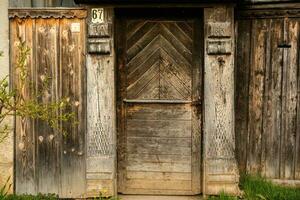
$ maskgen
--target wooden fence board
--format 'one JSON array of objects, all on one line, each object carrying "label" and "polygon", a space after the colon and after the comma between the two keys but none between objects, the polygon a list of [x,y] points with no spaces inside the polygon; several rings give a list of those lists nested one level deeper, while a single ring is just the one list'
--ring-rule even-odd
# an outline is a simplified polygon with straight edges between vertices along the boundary
[{"label": "wooden fence board", "polygon": [[[29,74],[24,89],[21,88],[22,93],[26,99],[37,98],[38,102],[46,104],[56,101],[63,97],[69,99],[68,111],[74,112],[75,116],[74,121],[69,121],[60,125],[68,132],[65,136],[53,129],[45,122],[37,120],[16,118],[16,126],[15,130],[16,138],[16,184],[16,191],[18,194],[23,193],[34,194],[39,193],[55,193],[60,195],[60,197],[82,197],[86,189],[85,175],[86,171],[85,138],[86,121],[85,106],[86,102],[85,75],[85,23],[84,19],[50,18],[42,18],[34,19],[30,18],[22,19],[16,17],[11,19],[11,57],[12,79],[14,87],[20,88],[20,84],[17,75],[16,61],[18,54],[18,49],[19,37],[30,49],[30,54],[27,61],[28,70]],[[71,26],[80,26],[80,30],[72,30]],[[80,12],[86,12],[81,10],[73,10]],[[57,116],[61,111],[57,110]]]},{"label": "wooden fence board", "polygon": [[[16,181],[16,186],[18,189],[19,193],[35,193],[36,189],[35,180],[36,180],[35,155],[35,146],[34,125],[33,120],[17,117],[15,126],[16,158],[15,160],[16,164],[16,176],[19,177]],[[16,65],[17,60],[19,52],[18,47],[19,43],[19,39],[27,41],[27,46],[31,48],[29,59],[27,63],[28,69],[28,76],[25,87],[22,91],[22,96],[23,94],[25,100],[32,98],[31,91],[29,83],[33,81],[35,75],[34,63],[35,57],[33,53],[34,47],[33,41],[34,33],[33,31],[35,22],[32,20],[15,20],[10,26],[12,31],[11,32],[11,41],[16,41],[11,43],[11,48],[16,50],[11,52],[11,61],[12,65]],[[16,68],[12,69],[13,74],[12,80],[14,88],[21,89],[20,82],[18,76],[19,71]]]},{"label": "wooden fence board", "polygon": [[[242,153],[242,147],[237,151],[240,169],[252,173],[259,173],[273,179],[299,179],[299,148],[300,144],[299,127],[299,53],[299,18],[283,18],[271,19],[250,19],[238,21],[237,60],[236,105],[237,114],[236,123],[236,128],[237,144],[243,143],[246,152]],[[250,77],[249,82],[245,81],[238,81],[246,79],[247,74],[242,68],[249,63],[249,69]],[[245,127],[248,122],[247,128],[249,135],[243,134],[243,129],[240,127]],[[248,112],[249,119],[245,119],[245,115],[241,112]],[[242,105],[248,105],[250,110],[245,109]],[[248,168],[244,168],[246,161]],[[250,23],[254,25],[249,28]],[[246,59],[250,57],[250,62]],[[245,98],[249,94],[249,99]],[[248,23],[248,30],[246,24]]]}]

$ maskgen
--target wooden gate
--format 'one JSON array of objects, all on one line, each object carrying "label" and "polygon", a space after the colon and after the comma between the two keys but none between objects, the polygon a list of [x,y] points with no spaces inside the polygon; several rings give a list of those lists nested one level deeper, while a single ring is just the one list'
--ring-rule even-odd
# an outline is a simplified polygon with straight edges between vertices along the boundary
[{"label": "wooden gate", "polygon": [[201,67],[201,25],[198,19],[170,19],[166,18],[154,19],[152,14],[151,19],[146,17],[120,20],[116,31],[124,30],[124,33],[118,32],[119,66],[119,96],[118,100],[119,110],[119,158],[118,162],[119,168],[119,192],[126,194],[158,194],[181,195],[186,194],[191,195],[200,193],[200,168],[201,148],[200,144],[201,134]]},{"label": "wooden gate", "polygon": [[[51,129],[48,125],[40,121],[17,117],[15,127],[15,185],[17,194],[26,193],[34,194],[39,193],[55,193],[60,195],[60,197],[78,197],[84,194],[85,190],[85,93],[85,22],[86,12],[82,10],[65,9],[47,10],[31,9],[33,10],[10,10],[10,18],[11,66],[12,74],[17,73],[16,68],[16,64],[18,53],[18,46],[20,41],[25,41],[27,46],[31,49],[27,64],[29,74],[26,87],[24,91],[24,95],[27,99],[38,98],[38,101],[45,103],[51,102],[63,97],[69,98],[69,101],[72,105],[70,109],[74,111],[76,120],[80,124],[73,126],[74,122],[68,122],[61,124],[68,132],[65,137]],[[48,90],[41,95],[34,96],[44,82],[45,78],[50,82]],[[11,77],[15,87],[18,87],[18,81],[13,76]]]},{"label": "wooden gate", "polygon": [[300,20],[299,12],[287,10],[271,10],[259,11],[250,9],[243,11],[239,14],[240,18],[238,22],[237,65],[236,111],[236,128],[239,166],[241,170],[253,173],[259,173],[268,178],[284,182],[296,183],[292,180],[300,180],[300,114],[299,110],[300,106],[299,91],[300,91],[299,54]]}]

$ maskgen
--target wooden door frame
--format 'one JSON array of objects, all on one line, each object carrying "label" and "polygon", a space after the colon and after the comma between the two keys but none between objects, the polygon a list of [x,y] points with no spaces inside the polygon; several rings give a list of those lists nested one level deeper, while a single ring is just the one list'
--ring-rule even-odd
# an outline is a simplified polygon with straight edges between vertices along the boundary
[{"label": "wooden door frame", "polygon": [[[199,125],[200,125],[199,129],[201,134],[199,137],[195,138],[196,135],[192,133],[192,138],[197,142],[192,142],[192,153],[191,151],[192,161],[191,165],[192,169],[192,192],[199,193],[203,193],[203,179],[204,175],[203,170],[204,161],[203,152],[203,126],[204,110],[203,106],[204,84],[204,76],[203,78],[204,65],[204,12],[203,8],[198,8],[194,9],[190,8],[174,8],[178,10],[193,11],[195,12],[187,12],[192,15],[186,18],[182,18],[182,14],[174,17],[175,19],[191,19],[195,20],[194,24],[195,24],[194,30],[198,31],[193,36],[194,42],[193,47],[197,53],[193,53],[193,58],[197,55],[201,57],[197,59],[200,61],[194,63],[200,68],[195,67],[192,69],[193,73],[200,74],[197,76],[193,75],[192,80],[192,101],[196,103],[199,108],[195,112],[195,105],[192,109],[192,115],[198,113],[197,117],[200,121]],[[114,25],[115,23],[115,39],[116,61],[116,104],[117,118],[116,122],[117,132],[117,156],[116,160],[117,170],[116,180],[117,178],[116,191],[118,192],[120,187],[124,186],[119,185],[120,167],[122,166],[119,162],[123,152],[126,146],[121,144],[122,138],[127,136],[124,133],[124,120],[126,119],[124,109],[122,109],[122,97],[125,91],[122,88],[120,82],[125,81],[126,77],[121,75],[124,74],[124,67],[126,64],[123,59],[126,46],[122,36],[126,34],[124,27],[125,25],[125,21],[133,17],[142,19],[144,13],[149,14],[149,11],[157,9],[154,8],[145,10],[138,8],[140,13],[132,12],[132,9],[120,9],[116,11]],[[156,11],[155,19],[159,19],[162,17],[170,19],[173,19],[173,17],[161,16]],[[195,77],[201,79],[198,86],[194,87]],[[194,121],[195,117],[193,117],[192,124],[197,123]],[[195,168],[200,170],[197,174],[196,172]],[[122,17],[118,16],[120,11]],[[172,10],[172,8],[168,8],[168,10]],[[192,159],[196,157],[196,161]],[[191,128],[194,129],[194,124]],[[195,69],[200,69],[196,71]]]}]

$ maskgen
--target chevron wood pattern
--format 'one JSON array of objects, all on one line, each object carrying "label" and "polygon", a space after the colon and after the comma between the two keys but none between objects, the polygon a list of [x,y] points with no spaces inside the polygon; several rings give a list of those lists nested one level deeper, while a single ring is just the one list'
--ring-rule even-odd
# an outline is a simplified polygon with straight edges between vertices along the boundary
[{"label": "chevron wood pattern", "polygon": [[126,55],[127,53],[127,98],[132,99],[172,100],[191,100],[192,77],[193,25],[194,24],[186,22],[152,21],[145,21],[133,20],[128,22],[126,39],[127,47]]},{"label": "chevron wood pattern", "polygon": [[150,20],[146,19],[137,20],[125,20],[118,27],[122,31],[118,38],[119,44],[118,50],[119,82],[118,102],[120,106],[118,110],[119,122],[119,140],[118,192],[125,194],[194,195],[200,193],[201,189],[200,176],[200,132],[200,110],[188,101],[195,101],[199,99],[201,56],[199,51],[200,45],[196,42],[201,40],[197,30],[201,29],[198,22],[193,19],[189,21]]}]

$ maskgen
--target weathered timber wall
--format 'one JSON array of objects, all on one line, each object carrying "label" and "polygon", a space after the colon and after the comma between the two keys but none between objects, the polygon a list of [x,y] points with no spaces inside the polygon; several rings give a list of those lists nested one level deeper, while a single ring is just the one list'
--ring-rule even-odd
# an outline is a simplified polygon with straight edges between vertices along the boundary
[{"label": "weathered timber wall", "polygon": [[271,179],[282,179],[300,180],[300,101],[299,95],[300,91],[299,54],[300,24],[300,18],[297,16],[288,16],[291,12],[287,12],[283,10],[277,10],[275,15],[270,11],[265,11],[263,15],[258,16],[254,11],[247,11],[247,13],[241,13],[242,19],[238,20],[237,25],[238,39],[237,37],[236,76],[236,134],[237,156],[240,170],[244,172],[259,173]]},{"label": "weathered timber wall", "polygon": [[4,1],[9,1],[9,7],[72,7],[77,6],[74,1],[75,0],[6,0]]},{"label": "weathered timber wall", "polygon": [[[0,79],[1,79],[9,75],[9,42],[8,38],[9,38],[8,34],[9,30],[8,15],[8,1],[0,1],[0,9],[2,13],[0,16],[0,49],[3,53],[3,57],[0,57]],[[10,177],[10,181],[12,184],[13,176],[13,134],[11,133],[7,139],[2,143],[0,143],[0,188],[1,188],[6,180]],[[11,127],[13,127],[13,120],[12,118],[8,118],[3,122],[1,124],[2,126],[4,122],[5,123]]]},{"label": "weathered timber wall", "polygon": [[[87,64],[87,121],[87,163],[86,173],[87,191],[87,196],[98,196],[100,190],[107,190],[107,193],[112,195],[116,194],[116,124],[115,81],[115,63],[114,40],[114,32],[113,28],[114,12],[113,8],[104,8],[103,23],[93,23],[90,21],[91,17],[90,15],[87,20],[88,26],[88,39],[87,43],[88,47]],[[89,15],[93,14],[92,13],[89,8],[88,11]]]},{"label": "weathered timber wall", "polygon": [[[75,113],[75,119],[79,124],[74,126],[75,121],[66,122],[61,124],[67,132],[66,137],[52,129],[44,122],[25,118],[17,117],[15,127],[15,180],[16,194],[26,193],[35,194],[39,192],[44,193],[55,193],[60,195],[60,197],[81,197],[85,192],[85,126],[86,122],[85,107],[85,33],[85,16],[86,14],[84,10],[70,10],[45,12],[44,16],[39,15],[40,10],[25,10],[32,18],[25,18],[15,10],[10,10],[10,15],[11,19],[10,24],[11,76],[14,87],[18,88],[20,85],[17,75],[19,71],[16,67],[16,63],[18,56],[18,46],[21,41],[25,41],[30,50],[30,54],[27,61],[28,73],[27,84],[22,91],[25,99],[39,98],[37,100],[46,104],[61,98],[68,98],[71,105],[68,110]],[[41,95],[40,90],[47,79],[48,85]]]},{"label": "weathered timber wall", "polygon": [[233,6],[230,5],[226,6],[218,6],[204,9],[204,14],[205,32],[204,39],[205,43],[204,62],[204,148],[204,194],[217,194],[222,191],[234,194],[237,194],[239,191],[237,183],[239,178],[237,162],[235,156],[234,111],[234,55],[235,43]]}]

